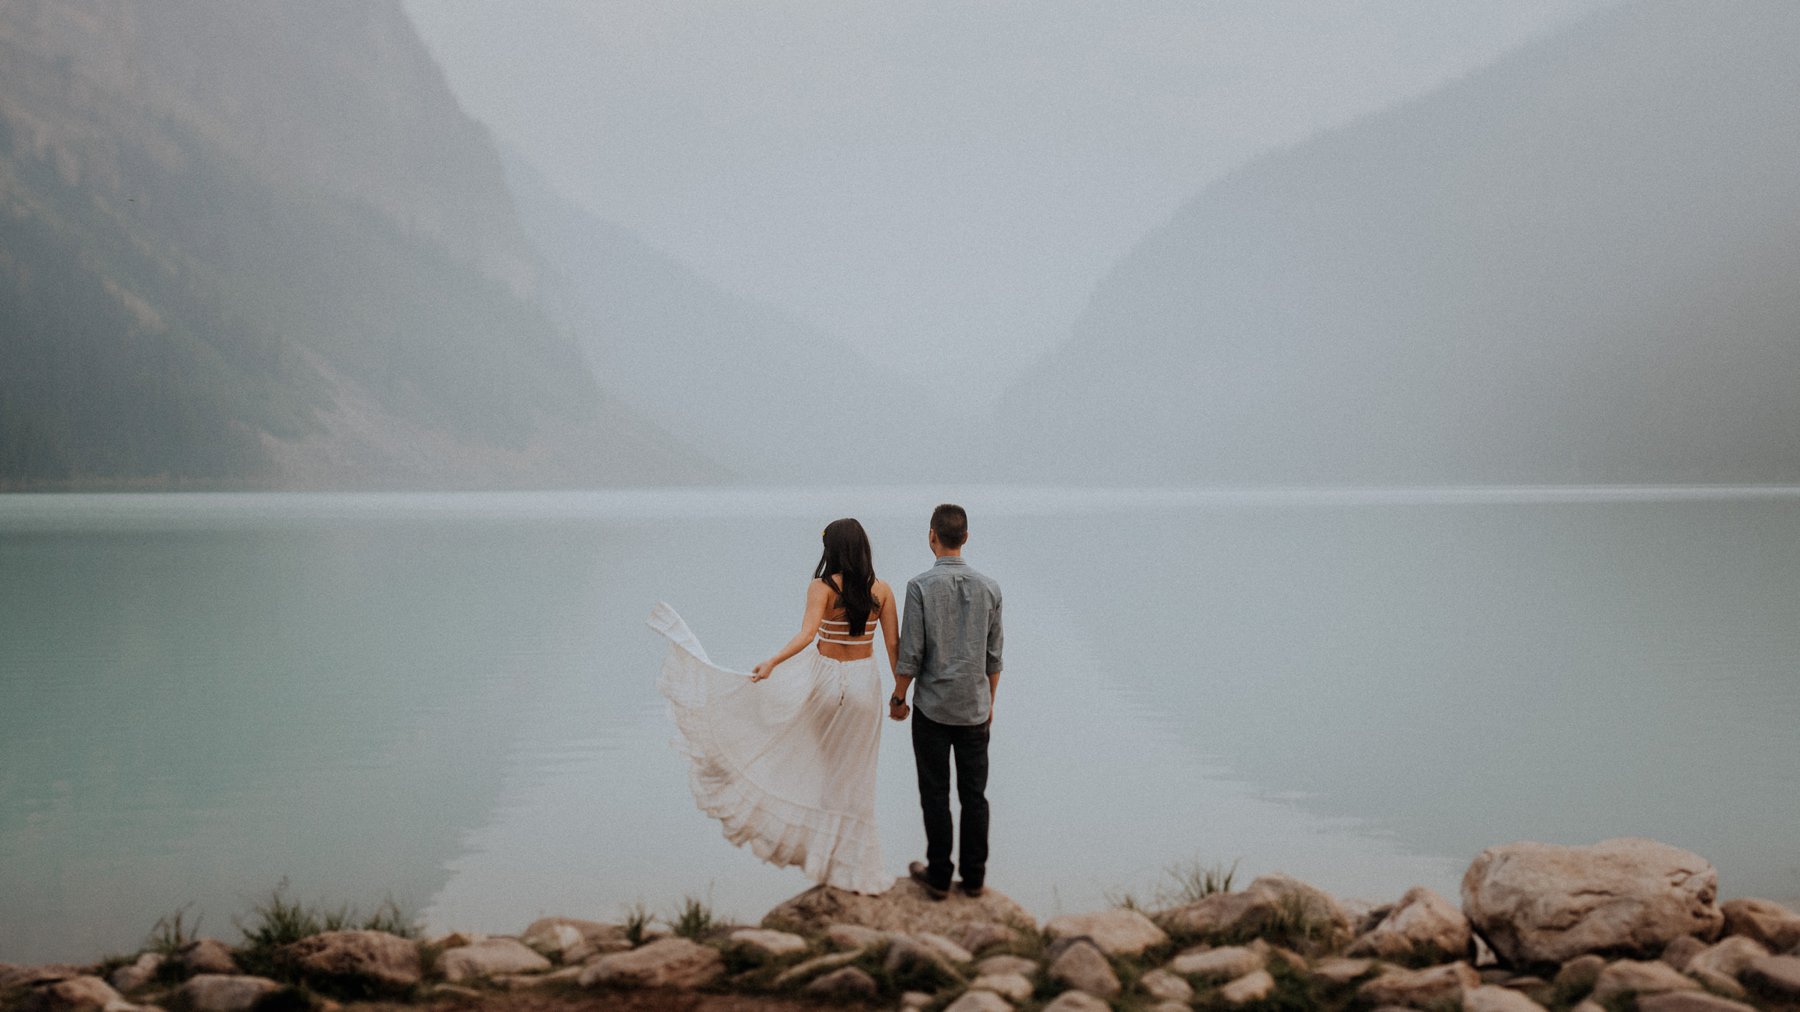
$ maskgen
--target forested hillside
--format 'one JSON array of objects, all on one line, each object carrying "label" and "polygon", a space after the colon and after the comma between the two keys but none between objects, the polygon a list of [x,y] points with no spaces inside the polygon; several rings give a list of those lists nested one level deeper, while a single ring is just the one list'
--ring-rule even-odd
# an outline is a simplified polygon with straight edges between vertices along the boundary
[{"label": "forested hillside", "polygon": [[1001,455],[1021,474],[1091,481],[1240,483],[1645,482],[1789,482],[1800,480],[1800,132],[1800,6],[1778,0],[1650,0],[1609,9],[1419,100],[1258,160],[1205,190],[1121,261],[1096,291],[1069,344],[1008,395]]},{"label": "forested hillside", "polygon": [[713,470],[598,389],[574,340],[539,307],[541,266],[518,224],[497,154],[485,130],[461,112],[397,3],[389,0],[169,0],[145,5],[86,0],[16,0],[0,6],[0,487],[496,487],[690,479]]}]

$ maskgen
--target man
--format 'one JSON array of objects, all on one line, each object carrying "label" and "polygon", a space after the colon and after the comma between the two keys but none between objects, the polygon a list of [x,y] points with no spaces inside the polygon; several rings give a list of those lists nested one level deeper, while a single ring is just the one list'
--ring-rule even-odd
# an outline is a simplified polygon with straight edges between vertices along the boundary
[{"label": "man", "polygon": [[896,670],[896,689],[889,701],[891,719],[906,720],[908,689],[916,682],[918,690],[911,707],[913,744],[927,840],[926,862],[913,862],[908,871],[935,900],[948,896],[955,866],[951,861],[953,826],[949,803],[952,759],[954,764],[961,819],[961,891],[979,897],[984,889],[988,845],[989,811],[985,794],[992,709],[1002,666],[1001,592],[996,582],[972,569],[961,556],[968,534],[967,514],[961,506],[944,503],[933,511],[928,541],[936,560],[931,568],[908,582]]}]

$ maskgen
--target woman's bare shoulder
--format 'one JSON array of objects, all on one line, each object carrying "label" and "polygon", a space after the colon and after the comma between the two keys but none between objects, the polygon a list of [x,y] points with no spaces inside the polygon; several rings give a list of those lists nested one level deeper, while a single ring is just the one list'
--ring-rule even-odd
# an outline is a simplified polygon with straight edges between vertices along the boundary
[{"label": "woman's bare shoulder", "polygon": [[872,585],[872,592],[875,598],[879,601],[883,601],[892,600],[893,596],[891,587],[887,582],[880,579],[875,579]]}]

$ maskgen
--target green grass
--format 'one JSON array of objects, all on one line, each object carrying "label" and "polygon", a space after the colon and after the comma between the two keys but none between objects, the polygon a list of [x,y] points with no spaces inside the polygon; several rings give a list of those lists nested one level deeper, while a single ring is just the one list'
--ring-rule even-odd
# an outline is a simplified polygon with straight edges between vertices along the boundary
[{"label": "green grass", "polygon": [[635,947],[643,944],[648,930],[654,921],[654,917],[645,903],[640,900],[625,908],[622,920],[622,925],[625,939]]},{"label": "green grass", "polygon": [[670,926],[676,936],[698,941],[703,939],[721,927],[722,923],[715,915],[709,903],[689,894],[683,900],[673,917],[667,919]]},{"label": "green grass", "polygon": [[193,904],[189,903],[158,919],[147,937],[146,948],[168,958],[198,939],[200,918],[196,916],[190,924],[187,920],[187,914]]},{"label": "green grass", "polygon": [[1212,895],[1231,891],[1233,886],[1240,859],[1234,859],[1229,866],[1218,863],[1203,866],[1197,859],[1168,867],[1165,871],[1174,884],[1169,891],[1158,895],[1159,902],[1163,907],[1188,905]]}]

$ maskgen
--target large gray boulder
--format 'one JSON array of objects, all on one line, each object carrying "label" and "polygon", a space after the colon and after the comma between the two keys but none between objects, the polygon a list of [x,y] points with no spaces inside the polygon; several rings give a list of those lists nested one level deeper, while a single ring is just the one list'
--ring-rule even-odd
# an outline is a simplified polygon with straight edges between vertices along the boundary
[{"label": "large gray boulder", "polygon": [[1587,846],[1562,846],[1521,842],[1486,849],[1472,862],[1462,881],[1462,908],[1473,928],[1485,938],[1499,958],[1514,966],[1560,963],[1586,953],[1653,958],[1676,938],[1690,934],[1709,941],[1717,936],[1725,920],[1717,902],[1717,872],[1709,862],[1692,852],[1644,838],[1618,838]]},{"label": "large gray boulder", "polygon": [[417,943],[386,932],[368,930],[327,931],[277,949],[276,960],[311,985],[370,992],[400,993],[418,984],[423,976]]},{"label": "large gray boulder", "polygon": [[1408,891],[1374,926],[1356,939],[1346,953],[1351,956],[1367,956],[1396,961],[1429,964],[1468,957],[1471,953],[1472,938],[1469,920],[1450,901],[1435,891],[1421,885]]},{"label": "large gray boulder", "polygon": [[928,932],[959,940],[972,926],[1022,926],[1036,932],[1038,922],[1015,902],[989,887],[976,899],[955,891],[945,900],[933,900],[918,882],[901,877],[884,893],[871,896],[818,885],[786,901],[767,913],[760,926],[807,935],[819,934],[833,924],[850,924],[886,931],[914,934]]}]

